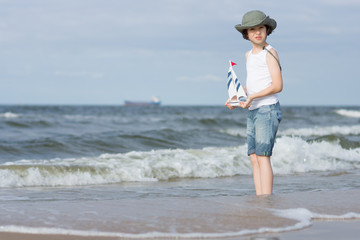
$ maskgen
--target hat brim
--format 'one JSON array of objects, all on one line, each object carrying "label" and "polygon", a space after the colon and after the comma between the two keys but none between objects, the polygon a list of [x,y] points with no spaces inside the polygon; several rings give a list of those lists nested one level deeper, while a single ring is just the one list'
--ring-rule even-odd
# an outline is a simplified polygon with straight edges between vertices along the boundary
[{"label": "hat brim", "polygon": [[251,25],[243,25],[239,24],[235,25],[235,27],[239,32],[243,33],[244,30],[255,27],[263,25],[266,25],[270,27],[271,29],[271,31],[275,29],[277,25],[276,21],[273,19],[267,16],[265,19],[260,22],[255,23]]}]

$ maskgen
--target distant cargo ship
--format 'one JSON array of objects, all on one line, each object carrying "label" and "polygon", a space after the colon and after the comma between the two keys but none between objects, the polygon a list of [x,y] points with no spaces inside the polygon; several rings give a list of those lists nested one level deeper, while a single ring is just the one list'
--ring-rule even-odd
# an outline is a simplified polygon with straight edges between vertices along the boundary
[{"label": "distant cargo ship", "polygon": [[143,101],[133,101],[125,100],[124,105],[127,106],[160,106],[161,104],[161,103],[160,99],[156,97],[152,97],[150,101],[149,102]]}]

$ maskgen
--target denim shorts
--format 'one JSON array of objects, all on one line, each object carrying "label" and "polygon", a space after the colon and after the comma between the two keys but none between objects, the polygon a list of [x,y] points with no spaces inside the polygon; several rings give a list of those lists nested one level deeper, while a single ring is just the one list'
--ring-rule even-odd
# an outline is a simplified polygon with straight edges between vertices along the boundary
[{"label": "denim shorts", "polygon": [[256,109],[248,111],[247,124],[247,131],[248,151],[248,155],[253,154],[260,156],[271,156],[273,148],[275,141],[275,139],[279,124],[282,118],[281,113],[280,103],[278,102],[275,104],[262,106]]}]

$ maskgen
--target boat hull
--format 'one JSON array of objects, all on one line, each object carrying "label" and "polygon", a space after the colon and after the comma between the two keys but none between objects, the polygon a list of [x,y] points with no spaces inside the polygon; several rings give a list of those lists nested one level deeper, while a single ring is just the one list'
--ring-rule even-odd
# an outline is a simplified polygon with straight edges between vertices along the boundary
[{"label": "boat hull", "polygon": [[160,106],[161,104],[161,102],[148,102],[132,101],[125,101],[124,104],[126,106]]}]

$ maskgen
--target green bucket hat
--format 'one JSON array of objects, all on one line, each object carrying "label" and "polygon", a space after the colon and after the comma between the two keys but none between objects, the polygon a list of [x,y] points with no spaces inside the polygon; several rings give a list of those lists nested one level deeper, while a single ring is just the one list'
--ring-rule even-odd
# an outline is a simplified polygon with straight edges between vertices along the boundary
[{"label": "green bucket hat", "polygon": [[252,11],[250,11],[245,14],[242,19],[242,23],[241,24],[237,24],[235,27],[239,32],[243,33],[244,30],[247,29],[254,27],[263,25],[267,25],[270,29],[269,34],[275,29],[277,25],[276,21],[268,16],[266,16],[263,12],[256,10]]}]

